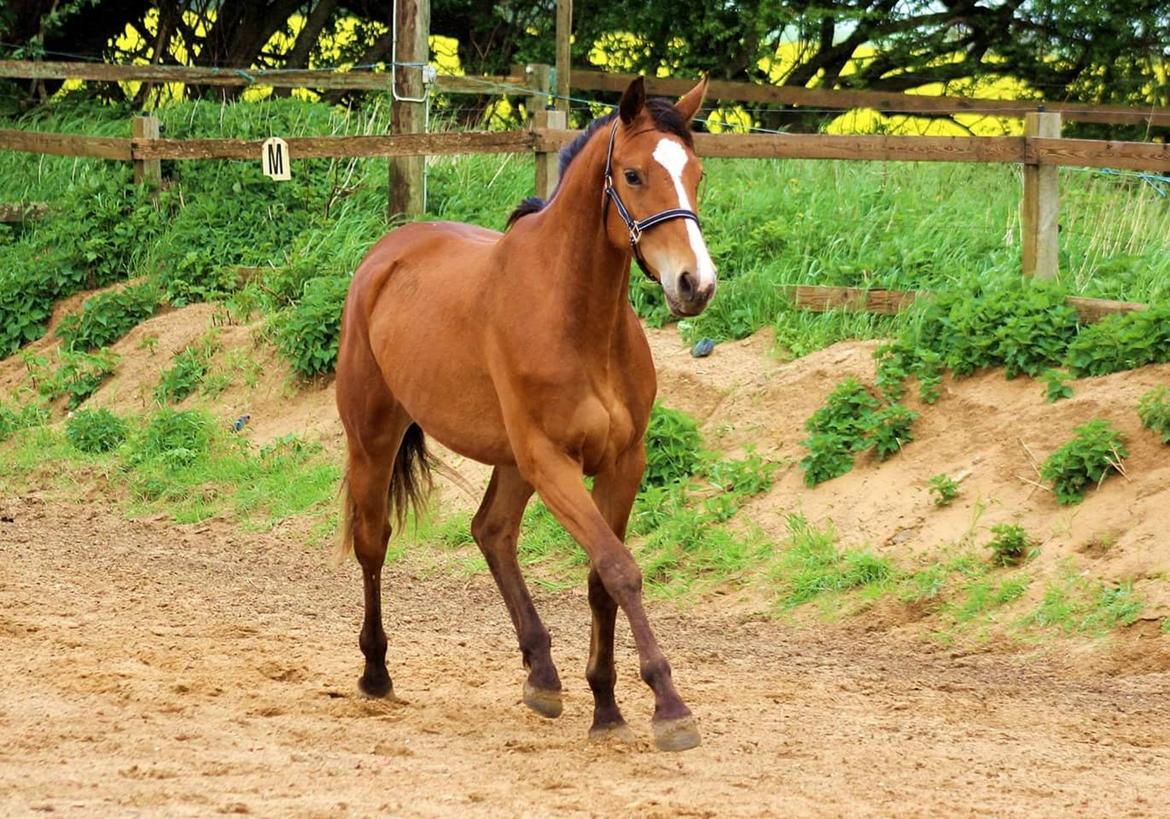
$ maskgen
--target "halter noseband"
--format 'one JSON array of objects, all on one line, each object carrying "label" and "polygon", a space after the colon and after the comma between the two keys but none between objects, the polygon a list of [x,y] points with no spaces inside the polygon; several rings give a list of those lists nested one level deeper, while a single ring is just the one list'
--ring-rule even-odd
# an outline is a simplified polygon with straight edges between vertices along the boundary
[{"label": "halter noseband", "polygon": [[675,219],[688,219],[700,225],[699,218],[694,211],[682,208],[667,209],[641,220],[635,220],[630,214],[613,184],[612,173],[612,159],[616,134],[620,120],[615,118],[609,137],[604,180],[604,193],[607,198],[606,207],[611,199],[629,232],[631,249],[640,268],[650,281],[657,281],[650,272],[639,248],[639,244],[643,233],[654,226]]}]

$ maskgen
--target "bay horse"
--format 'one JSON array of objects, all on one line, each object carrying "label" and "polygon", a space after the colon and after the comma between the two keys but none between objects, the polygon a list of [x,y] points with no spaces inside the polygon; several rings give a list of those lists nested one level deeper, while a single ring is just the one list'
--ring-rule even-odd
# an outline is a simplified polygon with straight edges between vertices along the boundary
[{"label": "bay horse", "polygon": [[[649,344],[627,298],[632,259],[662,286],[667,304],[677,316],[699,315],[715,292],[716,274],[694,211],[701,171],[689,126],[706,92],[706,78],[676,103],[647,97],[640,77],[624,91],[617,112],[597,120],[561,153],[562,176],[548,203],[529,198],[515,210],[504,233],[460,223],[412,223],[391,231],[372,248],[355,272],[344,307],[336,377],[336,401],[348,443],[342,555],[355,551],[364,580],[364,619],[358,642],[366,660],[358,688],[369,697],[393,696],[381,612],[381,573],[392,522],[401,527],[408,505],[418,509],[431,485],[424,434],[462,455],[495,468],[471,527],[515,625],[524,668],[523,702],[543,716],[561,714],[561,683],[550,653],[551,641],[521,575],[515,550],[523,512],[534,490],[589,557],[588,597],[593,619],[586,678],[596,701],[590,737],[633,738],[615,701],[614,634],[616,610],[624,611],[636,642],[642,678],[654,693],[653,733],[659,749],[683,750],[700,744],[699,727],[677,691],[643,608],[641,572],[622,540],[646,462],[643,439],[657,388]],[[595,476],[591,495],[582,476]]]}]

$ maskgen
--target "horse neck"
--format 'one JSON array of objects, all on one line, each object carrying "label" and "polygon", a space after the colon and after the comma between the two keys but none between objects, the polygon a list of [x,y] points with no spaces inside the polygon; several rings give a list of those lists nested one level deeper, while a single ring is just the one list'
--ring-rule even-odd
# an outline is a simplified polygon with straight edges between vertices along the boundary
[{"label": "horse neck", "polygon": [[553,270],[549,272],[554,280],[570,328],[589,334],[581,340],[593,348],[600,341],[599,334],[608,336],[621,331],[628,298],[631,252],[614,246],[607,234],[602,190],[608,128],[599,130],[569,165],[553,197],[541,212],[537,228],[553,262]]}]

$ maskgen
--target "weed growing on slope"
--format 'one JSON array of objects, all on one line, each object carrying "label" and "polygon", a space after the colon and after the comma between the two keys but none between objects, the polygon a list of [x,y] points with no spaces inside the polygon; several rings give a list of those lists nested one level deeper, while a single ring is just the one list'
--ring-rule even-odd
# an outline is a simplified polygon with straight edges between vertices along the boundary
[{"label": "weed growing on slope", "polygon": [[37,405],[29,403],[15,408],[11,408],[0,401],[0,442],[5,441],[18,431],[39,426],[48,420],[49,414],[47,410]]},{"label": "weed growing on slope", "polygon": [[1138,414],[1143,425],[1157,435],[1164,444],[1170,444],[1170,387],[1164,386],[1159,386],[1147,392],[1139,398]]},{"label": "weed growing on slope", "polygon": [[162,373],[154,394],[157,401],[161,403],[178,403],[197,390],[204,382],[210,368],[211,360],[218,347],[214,334],[207,334],[195,344],[180,351],[173,359],[173,366]]},{"label": "weed growing on slope", "polygon": [[1129,454],[1122,435],[1104,419],[1095,419],[1075,429],[1073,438],[1050,455],[1041,466],[1041,475],[1044,480],[1051,482],[1058,501],[1063,504],[1079,503],[1088,489],[1099,485],[1109,475],[1123,472],[1122,462]]},{"label": "weed growing on slope", "polygon": [[100,408],[95,410],[85,409],[79,410],[67,419],[65,425],[66,439],[79,451],[92,454],[108,452],[117,448],[128,436],[129,428],[126,421],[105,408]]},{"label": "weed growing on slope", "polygon": [[86,300],[81,313],[66,316],[60,323],[56,331],[70,351],[90,351],[113,344],[141,322],[153,315],[159,304],[159,291],[153,283],[145,283],[113,292],[102,293]]},{"label": "weed growing on slope", "polygon": [[959,484],[948,475],[944,473],[940,473],[929,478],[929,485],[935,506],[944,507],[950,505],[958,496],[960,492]]},{"label": "weed growing on slope", "polygon": [[38,381],[38,391],[50,401],[66,395],[66,409],[75,409],[95,393],[106,380],[113,376],[120,357],[107,348],[92,353],[60,351],[58,368],[50,374],[42,373]]},{"label": "weed growing on slope", "polygon": [[656,403],[652,410],[645,436],[646,456],[646,465],[641,484],[643,490],[652,487],[662,487],[689,479],[694,472],[700,460],[701,441],[696,422],[683,412],[671,409]]},{"label": "weed growing on slope", "polygon": [[1073,394],[1073,390],[1069,382],[1071,378],[1067,372],[1057,369],[1047,369],[1039,376],[1045,385],[1045,398],[1048,403],[1054,403],[1060,400],[1071,398]]},{"label": "weed growing on slope", "polygon": [[823,595],[869,586],[879,586],[892,580],[896,574],[893,565],[887,560],[868,551],[840,550],[837,546],[837,536],[831,525],[819,529],[801,515],[791,515],[788,521],[788,536],[777,548],[776,560],[771,571],[771,578],[776,585],[779,605],[784,610],[793,609]]},{"label": "weed growing on slope", "polygon": [[855,379],[849,377],[830,393],[824,404],[805,422],[805,427],[811,434],[803,443],[809,453],[800,463],[806,485],[812,487],[824,481],[848,472],[853,466],[854,453],[873,448],[879,460],[884,460],[899,451],[904,444],[914,439],[910,427],[918,415],[900,404],[882,405],[865,386]]},{"label": "weed growing on slope", "polygon": [[1130,625],[1138,619],[1145,604],[1131,583],[1107,584],[1079,573],[1070,565],[1066,565],[1059,576],[1049,583],[1038,606],[1022,618],[1019,624],[1026,628],[1033,627],[1056,628],[1068,633],[1102,634],[1118,626]]},{"label": "weed growing on slope", "polygon": [[1015,524],[1009,524],[1004,523],[992,526],[992,538],[986,546],[992,551],[992,562],[1000,566],[1008,566],[1017,565],[1027,557],[1034,544],[1033,540],[1022,526]]}]

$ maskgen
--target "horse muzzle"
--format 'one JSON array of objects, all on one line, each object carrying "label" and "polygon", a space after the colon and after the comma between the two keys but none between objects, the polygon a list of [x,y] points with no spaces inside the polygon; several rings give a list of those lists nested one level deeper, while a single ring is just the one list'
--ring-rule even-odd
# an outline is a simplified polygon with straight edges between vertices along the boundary
[{"label": "horse muzzle", "polygon": [[701,314],[713,297],[718,284],[713,276],[705,281],[689,270],[684,269],[674,277],[665,276],[661,279],[667,305],[674,315],[682,317],[692,317]]}]

